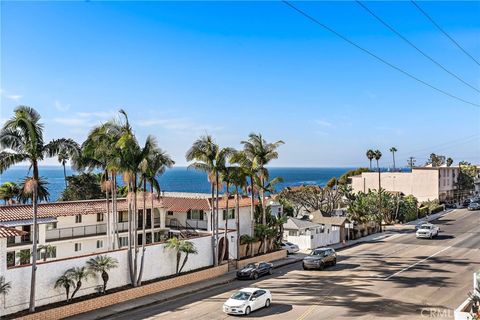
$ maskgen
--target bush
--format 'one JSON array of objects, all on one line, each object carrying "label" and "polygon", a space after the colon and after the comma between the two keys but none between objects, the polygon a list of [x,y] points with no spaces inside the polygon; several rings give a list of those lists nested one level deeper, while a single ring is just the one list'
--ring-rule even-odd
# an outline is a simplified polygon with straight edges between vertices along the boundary
[{"label": "bush", "polygon": [[427,207],[420,207],[418,212],[418,216],[419,218],[423,218],[429,214],[429,208]]},{"label": "bush", "polygon": [[444,206],[443,205],[439,205],[434,208],[430,210],[430,214],[432,214],[440,212],[444,210]]}]

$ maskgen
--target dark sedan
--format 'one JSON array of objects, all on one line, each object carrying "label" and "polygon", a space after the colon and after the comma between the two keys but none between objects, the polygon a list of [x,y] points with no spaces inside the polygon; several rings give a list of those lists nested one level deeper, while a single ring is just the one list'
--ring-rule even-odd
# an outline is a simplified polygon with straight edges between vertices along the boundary
[{"label": "dark sedan", "polygon": [[468,210],[471,211],[480,210],[480,204],[476,202],[471,202],[469,206],[468,205]]},{"label": "dark sedan", "polygon": [[267,274],[272,274],[273,272],[273,264],[265,262],[261,262],[257,263],[251,263],[247,265],[242,269],[238,271],[237,272],[237,279],[258,279],[259,276]]}]

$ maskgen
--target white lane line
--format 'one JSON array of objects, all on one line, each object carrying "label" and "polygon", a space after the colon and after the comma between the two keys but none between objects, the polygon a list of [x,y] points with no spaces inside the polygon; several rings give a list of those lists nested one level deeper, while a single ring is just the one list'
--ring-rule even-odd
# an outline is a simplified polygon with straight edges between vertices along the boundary
[{"label": "white lane line", "polygon": [[383,279],[384,280],[388,280],[393,277],[415,266],[435,256],[448,249],[452,247],[453,246],[449,246],[419,261],[413,264],[408,266],[401,270]]}]

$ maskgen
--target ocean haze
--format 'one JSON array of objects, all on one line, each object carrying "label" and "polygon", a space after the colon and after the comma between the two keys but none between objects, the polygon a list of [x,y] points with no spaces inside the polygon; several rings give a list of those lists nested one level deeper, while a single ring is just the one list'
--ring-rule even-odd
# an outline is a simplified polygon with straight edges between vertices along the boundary
[{"label": "ocean haze", "polygon": [[[273,167],[269,169],[271,179],[279,176],[283,178],[284,182],[276,184],[276,189],[278,190],[288,186],[293,186],[305,184],[310,185],[314,184],[323,185],[331,178],[335,176],[337,177],[354,168],[324,168],[280,167]],[[205,173],[193,170],[186,167],[175,167],[168,170],[160,178],[160,182],[161,186],[164,191],[179,192],[187,192],[210,193],[210,185],[207,180],[207,176]],[[57,200],[61,195],[65,186],[62,167],[48,166],[39,167],[40,176],[47,180],[50,194],[50,200]],[[3,183],[8,181],[19,182],[29,173],[29,167],[21,166],[17,166],[9,169],[0,176],[0,182]],[[75,173],[70,167],[67,167],[67,175],[71,175]]]}]

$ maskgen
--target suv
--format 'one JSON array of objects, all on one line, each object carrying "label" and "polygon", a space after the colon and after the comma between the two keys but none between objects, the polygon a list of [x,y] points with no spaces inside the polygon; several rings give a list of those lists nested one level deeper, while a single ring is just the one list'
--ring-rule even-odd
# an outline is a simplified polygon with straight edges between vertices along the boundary
[{"label": "suv", "polygon": [[430,223],[425,223],[420,226],[416,232],[416,237],[419,238],[428,238],[432,239],[434,237],[438,236],[439,231],[439,227],[436,226]]},{"label": "suv", "polygon": [[305,270],[312,269],[316,269],[323,270],[326,265],[336,265],[337,257],[335,250],[332,248],[317,248],[311,251],[309,256],[305,257],[303,260],[303,269]]}]

